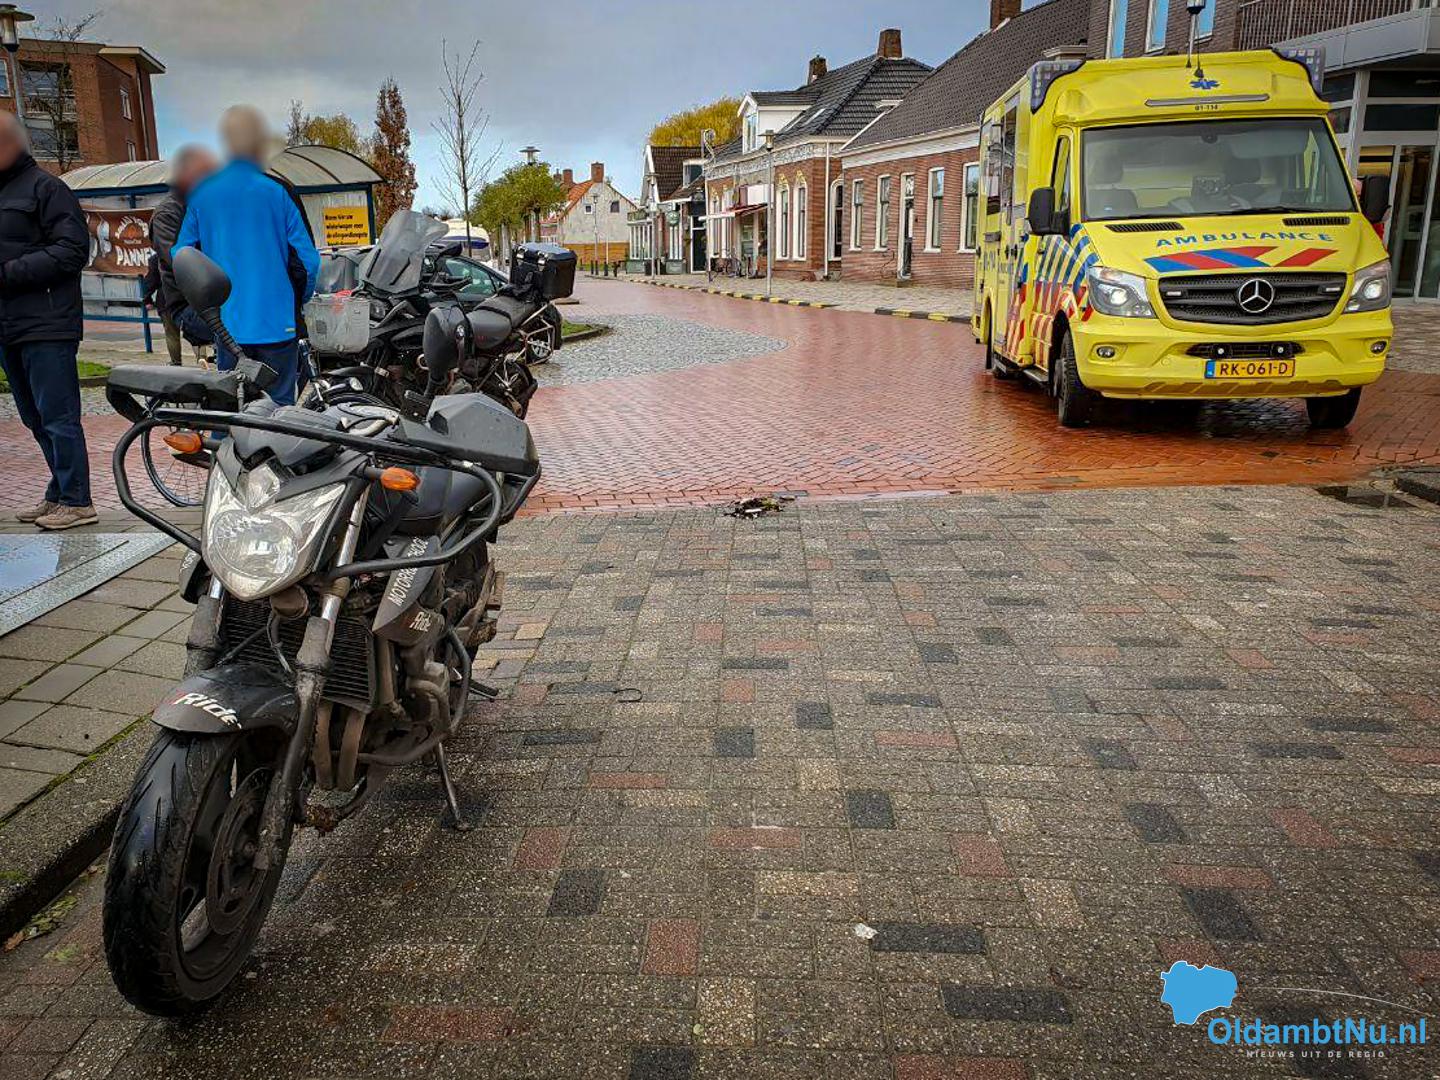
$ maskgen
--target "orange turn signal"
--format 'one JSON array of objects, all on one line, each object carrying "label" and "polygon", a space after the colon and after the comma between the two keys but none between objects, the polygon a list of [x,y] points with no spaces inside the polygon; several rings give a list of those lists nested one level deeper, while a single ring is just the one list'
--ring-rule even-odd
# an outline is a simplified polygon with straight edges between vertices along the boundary
[{"label": "orange turn signal", "polygon": [[406,469],[398,467],[388,467],[381,472],[380,481],[381,485],[384,489],[394,491],[410,491],[418,487],[420,481],[416,474]]},{"label": "orange turn signal", "polygon": [[174,431],[163,436],[164,443],[176,452],[184,454],[191,454],[198,453],[203,447],[202,437],[198,433],[190,431]]}]

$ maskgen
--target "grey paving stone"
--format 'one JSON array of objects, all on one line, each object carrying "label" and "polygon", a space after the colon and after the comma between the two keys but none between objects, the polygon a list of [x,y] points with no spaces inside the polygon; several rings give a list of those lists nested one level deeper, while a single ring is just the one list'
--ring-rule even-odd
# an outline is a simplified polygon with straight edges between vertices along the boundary
[{"label": "grey paving stone", "polygon": [[1002,627],[978,627],[975,631],[977,639],[982,645],[1005,646],[1013,645],[1014,641],[1009,631]]},{"label": "grey paving stone", "polygon": [[1290,742],[1266,742],[1250,744],[1257,757],[1268,759],[1304,759],[1308,758],[1338,760],[1345,756],[1339,747],[1329,744]]},{"label": "grey paving stone", "polygon": [[177,682],[183,676],[186,654],[186,648],[180,644],[159,640],[146,643],[143,647],[114,664],[116,670],[149,675]]},{"label": "grey paving stone", "polygon": [[32,747],[6,742],[0,744],[0,769],[17,769],[55,776],[69,773],[83,761],[83,756],[54,749]]},{"label": "grey paving stone", "polygon": [[127,636],[154,639],[161,637],[181,623],[188,622],[191,613],[160,610],[152,610],[144,613],[126,622],[122,632]]},{"label": "grey paving stone", "polygon": [[1392,723],[1381,719],[1360,717],[1317,717],[1306,720],[1305,725],[1316,731],[1339,733],[1391,733],[1396,729]]},{"label": "grey paving stone", "polygon": [[695,1051],[688,1047],[678,1046],[635,1046],[632,1051],[627,1080],[690,1080],[695,1064]]},{"label": "grey paving stone", "polygon": [[922,643],[917,646],[921,662],[932,664],[957,664],[959,659],[953,646],[945,643]]},{"label": "grey paving stone", "polygon": [[1185,843],[1187,838],[1184,830],[1171,812],[1165,807],[1151,803],[1132,803],[1125,806],[1125,816],[1136,829],[1142,840],[1148,843]]},{"label": "grey paving stone", "polygon": [[18,688],[42,675],[51,666],[47,661],[19,659],[0,659],[0,697],[12,696]]},{"label": "grey paving stone", "polygon": [[50,668],[44,675],[14,692],[13,696],[20,699],[59,703],[101,673],[101,668],[69,663],[63,663]]},{"label": "grey paving stone", "polygon": [[123,702],[129,710],[140,710],[142,715],[150,712],[163,696],[173,689],[175,682],[174,678],[161,678],[143,674],[110,670],[97,675],[63,700],[65,704],[102,709],[113,709],[117,703]]},{"label": "grey paving stone", "polygon": [[1211,690],[1222,689],[1226,686],[1222,679],[1212,676],[1159,676],[1151,678],[1151,684],[1154,688],[1164,690]]},{"label": "grey paving stone", "polygon": [[1209,937],[1232,941],[1261,941],[1263,936],[1241,902],[1232,891],[1221,888],[1181,888],[1180,893],[1187,907]]},{"label": "grey paving stone", "polygon": [[50,626],[32,623],[0,637],[0,657],[47,661],[53,663],[65,660],[89,645],[102,635],[99,631]]},{"label": "grey paving stone", "polygon": [[638,612],[644,604],[644,595],[631,595],[617,598],[614,602],[613,609],[618,612]]},{"label": "grey paving stone", "polygon": [[591,744],[600,742],[602,733],[594,730],[549,730],[526,732],[522,739],[522,746],[549,746]]},{"label": "grey paving stone", "polygon": [[101,710],[63,705],[56,705],[8,736],[10,742],[30,746],[62,750],[75,754],[88,755],[135,722],[135,717]]},{"label": "grey paving stone", "polygon": [[39,625],[88,630],[108,633],[133,620],[137,614],[134,608],[116,604],[93,602],[84,598],[71,601],[37,618],[34,623]]},{"label": "grey paving stone", "polygon": [[722,670],[739,670],[774,671],[789,670],[789,661],[780,657],[726,657],[721,664]]},{"label": "grey paving stone", "polygon": [[715,756],[725,758],[753,758],[755,754],[755,734],[752,728],[733,727],[715,730],[713,737],[713,747]]},{"label": "grey paving stone", "polygon": [[50,707],[48,703],[28,701],[19,699],[0,700],[0,739],[4,739],[12,732],[32,720]]},{"label": "grey paving stone", "polygon": [[0,818],[7,816],[20,806],[43,790],[53,779],[52,775],[41,772],[25,771],[0,767]]},{"label": "grey paving stone", "polygon": [[1072,1024],[1073,1017],[1067,998],[1061,991],[1049,988],[999,987],[948,982],[942,985],[942,1002],[946,1013],[954,1019],[1060,1024]]},{"label": "grey paving stone", "polygon": [[1135,770],[1139,766],[1128,747],[1118,740],[1097,738],[1085,739],[1083,746],[1101,769],[1126,770]]},{"label": "grey paving stone", "polygon": [[882,790],[868,789],[847,791],[845,799],[847,815],[852,826],[859,829],[876,829],[891,830],[897,826],[893,806],[890,794]]},{"label": "grey paving stone", "polygon": [[980,954],[985,952],[985,936],[981,927],[965,925],[882,922],[874,925],[877,934],[870,940],[871,950],[878,952],[907,952],[963,954]]},{"label": "grey paving stone", "polygon": [[546,912],[547,917],[587,916],[599,913],[606,891],[606,876],[604,870],[592,868],[563,869],[556,882]]},{"label": "grey paving stone", "polygon": [[104,668],[112,667],[145,645],[147,639],[119,634],[109,634],[73,656],[73,662],[89,666]]},{"label": "grey paving stone", "polygon": [[796,726],[803,729],[826,730],[833,729],[834,723],[832,706],[827,702],[803,701],[795,703],[794,710]]}]

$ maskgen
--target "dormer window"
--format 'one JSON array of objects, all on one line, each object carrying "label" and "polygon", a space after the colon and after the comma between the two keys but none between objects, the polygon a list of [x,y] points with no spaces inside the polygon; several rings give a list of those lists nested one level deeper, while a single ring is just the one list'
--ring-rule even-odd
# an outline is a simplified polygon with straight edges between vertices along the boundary
[{"label": "dormer window", "polygon": [[747,153],[754,151],[757,147],[758,139],[758,113],[752,110],[744,117],[743,146],[743,151]]}]

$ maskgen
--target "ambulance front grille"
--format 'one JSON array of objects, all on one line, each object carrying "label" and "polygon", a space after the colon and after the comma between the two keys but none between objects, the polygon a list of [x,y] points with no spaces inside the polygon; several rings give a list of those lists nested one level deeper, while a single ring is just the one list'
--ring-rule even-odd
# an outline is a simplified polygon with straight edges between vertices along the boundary
[{"label": "ambulance front grille", "polygon": [[[1159,280],[1159,294],[1168,313],[1177,320],[1199,323],[1245,325],[1265,325],[1316,319],[1331,314],[1343,297],[1346,278],[1345,274],[1316,272],[1285,272],[1256,274],[1232,273],[1166,276]],[[1274,300],[1265,311],[1248,312],[1240,306],[1240,287],[1258,278],[1274,288]]]}]

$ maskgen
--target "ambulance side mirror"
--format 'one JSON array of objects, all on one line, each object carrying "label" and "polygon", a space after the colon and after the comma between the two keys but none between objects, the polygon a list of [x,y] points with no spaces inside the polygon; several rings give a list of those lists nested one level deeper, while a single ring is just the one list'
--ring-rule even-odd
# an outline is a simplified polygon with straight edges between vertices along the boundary
[{"label": "ambulance side mirror", "polygon": [[1360,203],[1363,216],[1371,223],[1378,224],[1384,219],[1389,209],[1389,176],[1371,175],[1362,178],[1360,190]]},{"label": "ambulance side mirror", "polygon": [[1049,186],[1034,190],[1031,194],[1027,211],[1027,219],[1031,234],[1036,236],[1063,235],[1068,232],[1068,215],[1063,211],[1057,211],[1055,205],[1055,190]]}]

